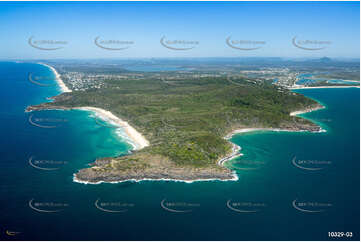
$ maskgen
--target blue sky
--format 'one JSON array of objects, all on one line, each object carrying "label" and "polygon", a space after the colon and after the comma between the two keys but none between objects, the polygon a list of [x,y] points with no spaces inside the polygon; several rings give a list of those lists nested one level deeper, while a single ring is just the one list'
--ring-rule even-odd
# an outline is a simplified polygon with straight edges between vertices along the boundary
[{"label": "blue sky", "polygon": [[[0,7],[0,47],[0,59],[94,58],[169,57],[240,57],[247,56],[270,57],[320,57],[325,56],[334,57],[359,58],[360,46],[360,23],[359,2],[196,2],[79,2],[75,3],[67,2],[15,2],[11,3],[1,2]],[[100,48],[94,44],[94,39],[98,36],[104,40],[110,40],[133,41],[132,45],[127,50],[111,51]],[[199,43],[193,49],[184,51],[177,51],[166,48],[160,44],[160,39],[164,36],[170,40],[178,40],[195,41]],[[225,43],[228,36],[236,40],[261,41],[265,43],[257,50],[247,51],[231,48]],[[52,40],[68,42],[61,49],[49,51],[40,50],[29,45],[28,40],[32,35],[34,40]],[[293,45],[291,41],[296,36],[300,40],[328,41],[326,48],[316,51],[311,51],[298,48]]]}]

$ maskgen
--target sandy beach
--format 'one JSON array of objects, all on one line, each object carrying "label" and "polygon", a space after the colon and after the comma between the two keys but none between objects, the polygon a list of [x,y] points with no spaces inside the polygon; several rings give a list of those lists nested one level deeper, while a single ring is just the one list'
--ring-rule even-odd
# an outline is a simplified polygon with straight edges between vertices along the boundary
[{"label": "sandy beach", "polygon": [[135,145],[134,149],[137,150],[141,149],[147,146],[149,146],[149,142],[148,141],[145,137],[126,122],[122,120],[109,111],[104,110],[104,109],[93,107],[81,107],[77,108],[73,108],[76,109],[94,112],[97,116],[103,120],[108,121],[115,125],[123,128],[126,134],[134,144]]},{"label": "sandy beach", "polygon": [[[244,133],[258,131],[266,131],[285,132],[305,132],[307,131],[299,130],[301,131],[285,129],[273,128],[244,128],[242,129],[238,129],[233,131],[226,136],[225,135],[225,139],[230,139],[233,135],[241,133]],[[315,108],[296,111],[290,113],[290,116],[295,116],[301,114],[310,112],[325,108],[324,106]],[[322,130],[318,132],[325,132],[325,130],[321,129]]]},{"label": "sandy beach", "polygon": [[233,135],[241,133],[253,132],[258,131],[266,131],[283,132],[305,132],[307,131],[290,130],[286,129],[272,128],[242,128],[244,129],[239,129],[235,130],[230,133],[224,138],[229,139],[233,136]]},{"label": "sandy beach", "polygon": [[[100,119],[111,122],[115,125],[123,128],[127,136],[131,141],[132,146],[133,144],[134,150],[138,150],[143,148],[147,146],[149,146],[149,142],[146,140],[144,136],[137,131],[131,126],[126,122],[122,120],[109,111],[104,110],[104,109],[93,107],[81,107],[77,108],[73,108],[71,109],[76,109],[94,112]],[[64,83],[61,79],[59,74],[54,67],[44,63],[38,63],[51,69],[53,72],[56,78],[56,80],[62,92],[72,92]]]},{"label": "sandy beach", "polygon": [[[228,140],[232,138],[232,136],[236,134],[243,133],[258,131],[265,131],[286,132],[307,132],[305,131],[300,131],[284,129],[272,128],[244,128],[240,129],[234,130],[231,133],[227,134],[224,138]],[[217,163],[222,166],[225,162],[233,159],[244,154],[239,152],[241,149],[241,147],[232,143],[233,147],[232,149],[232,153],[230,155],[219,160]],[[310,112],[325,108],[324,106],[318,106],[320,107],[310,108],[306,109],[292,112],[291,111],[290,116],[295,116],[301,114]],[[318,132],[326,132],[323,128]]]},{"label": "sandy beach", "polygon": [[55,76],[57,84],[58,84],[62,92],[71,92],[73,91],[69,89],[64,83],[60,77],[60,75],[56,70],[55,68],[47,64],[43,63],[41,63],[39,62],[38,64],[48,67],[50,69],[51,69]]},{"label": "sandy beach", "polygon": [[[149,146],[149,142],[145,139],[143,135],[138,132],[131,126],[126,122],[122,120],[110,112],[100,108],[92,107],[79,107],[77,108],[73,108],[71,109],[76,109],[94,112],[98,117],[106,121],[108,121],[118,126],[123,128],[126,134],[132,142],[133,147],[134,145],[134,150],[136,150],[144,148],[144,147]],[[56,80],[62,92],[72,92],[64,83],[61,79],[59,74],[54,67],[44,63],[38,63],[51,69],[53,72],[56,78]]]},{"label": "sandy beach", "polygon": [[224,163],[235,158],[244,155],[238,151],[242,150],[241,149],[241,147],[233,143],[232,144],[232,153],[229,155],[221,159],[217,162],[218,165],[223,166]]},{"label": "sandy beach", "polygon": [[310,112],[315,111],[320,109],[324,109],[326,107],[322,106],[321,106],[314,108],[310,108],[302,110],[296,111],[290,113],[290,116],[295,116],[301,114]]}]

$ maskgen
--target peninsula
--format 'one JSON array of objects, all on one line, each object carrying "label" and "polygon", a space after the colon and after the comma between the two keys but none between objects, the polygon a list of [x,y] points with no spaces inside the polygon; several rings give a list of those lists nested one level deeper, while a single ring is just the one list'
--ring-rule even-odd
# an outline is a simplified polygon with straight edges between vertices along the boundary
[{"label": "peninsula", "polygon": [[254,130],[276,130],[321,132],[321,128],[310,121],[293,115],[299,110],[308,111],[323,108],[317,102],[284,88],[275,86],[268,82],[239,77],[231,79],[224,77],[201,77],[185,79],[168,79],[160,78],[126,79],[122,80],[109,78],[102,81],[102,88],[92,88],[85,91],[75,90],[52,97],[53,101],[27,107],[27,112],[49,109],[82,109],[95,112],[99,117],[123,127],[127,134],[134,143],[134,149],[131,154],[119,157],[99,158],[87,168],[81,170],[74,174],[74,181],[85,183],[93,183],[150,180],[175,180],[189,182],[200,180],[238,180],[237,176],[234,171],[226,167],[226,161],[240,155],[240,148],[228,141],[233,133]]}]

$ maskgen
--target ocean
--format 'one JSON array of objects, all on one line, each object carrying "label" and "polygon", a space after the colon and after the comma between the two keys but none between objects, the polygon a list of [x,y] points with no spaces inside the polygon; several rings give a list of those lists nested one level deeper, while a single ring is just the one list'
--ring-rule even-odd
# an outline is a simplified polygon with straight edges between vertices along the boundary
[{"label": "ocean", "polygon": [[110,127],[96,119],[92,113],[78,110],[66,111],[57,110],[25,113],[25,107],[46,101],[50,97],[60,93],[50,69],[38,64],[6,62],[0,62],[1,98],[1,119],[0,206],[0,240],[327,240],[334,239],[334,232],[341,232],[344,240],[359,240],[360,217],[360,112],[360,89],[353,88],[296,90],[301,93],[322,103],[327,108],[301,115],[320,124],[328,132],[320,133],[262,131],[235,135],[231,141],[242,147],[243,155],[227,164],[237,171],[240,180],[227,182],[217,181],[188,183],[160,181],[129,182],[112,184],[87,185],[73,182],[73,174],[100,157],[119,156],[129,153],[131,146],[118,134],[121,130]]}]

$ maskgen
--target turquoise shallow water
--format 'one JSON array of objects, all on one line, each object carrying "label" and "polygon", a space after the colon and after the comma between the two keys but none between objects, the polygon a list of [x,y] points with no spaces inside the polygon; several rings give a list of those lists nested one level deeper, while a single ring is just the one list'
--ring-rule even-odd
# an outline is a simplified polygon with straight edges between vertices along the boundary
[{"label": "turquoise shallow water", "polygon": [[[53,128],[42,128],[29,124],[29,113],[23,113],[26,106],[46,101],[46,97],[56,95],[59,91],[56,85],[40,86],[28,81],[28,74],[33,72],[35,76],[52,76],[48,68],[35,64],[0,63],[0,78],[3,88],[1,98],[1,149],[0,175],[2,179],[0,186],[0,236],[7,239],[46,240],[237,240],[329,240],[328,232],[337,231],[352,232],[354,236],[343,239],[359,240],[359,200],[360,136],[359,89],[317,89],[296,91],[322,102],[328,108],[302,115],[322,124],[327,133],[260,132],[235,135],[231,140],[241,146],[244,155],[231,163],[239,174],[239,182],[198,182],[190,184],[175,182],[151,182],[86,185],[72,182],[72,174],[98,157],[122,155],[129,152],[130,146],[115,134],[114,130],[97,124],[90,113],[82,111],[45,111],[33,113],[32,119],[43,126],[57,126]],[[28,164],[31,156],[40,167],[60,168],[52,171],[36,169]],[[293,159],[298,164],[308,168],[323,168],[316,171],[305,170],[297,167],[292,163]],[[14,236],[5,235],[6,230],[22,232]],[[117,212],[105,212],[95,206],[96,200],[99,207]],[[53,212],[36,211],[29,206],[29,202],[34,208]],[[180,211],[174,212],[165,209],[164,207]],[[301,211],[297,207],[311,212]]]},{"label": "turquoise shallow water", "polygon": [[331,84],[342,84],[349,85],[347,84],[353,85],[357,85],[358,83],[351,81],[336,79],[327,79],[323,78],[313,79],[311,78],[315,75],[313,74],[301,74],[297,77],[301,79],[299,80],[295,83],[300,85],[307,84],[311,84],[315,82],[322,81],[326,81]]}]

